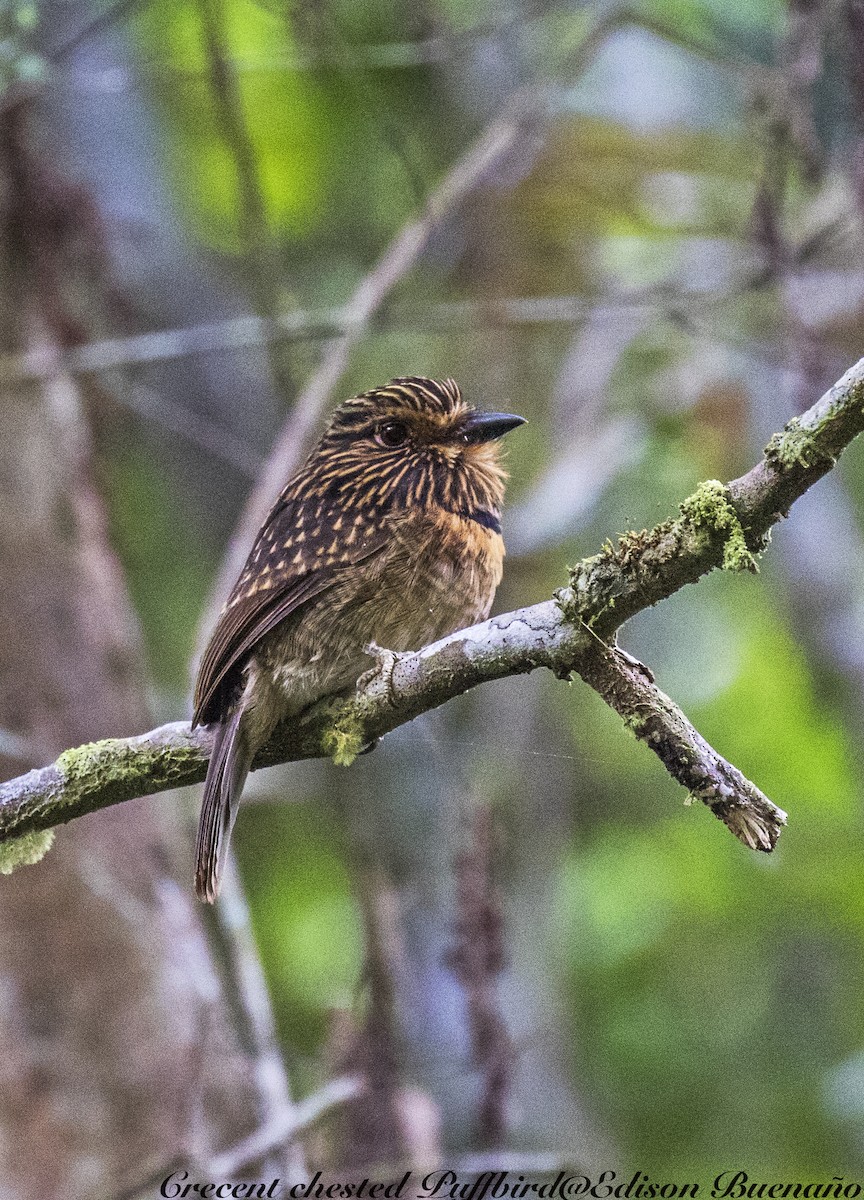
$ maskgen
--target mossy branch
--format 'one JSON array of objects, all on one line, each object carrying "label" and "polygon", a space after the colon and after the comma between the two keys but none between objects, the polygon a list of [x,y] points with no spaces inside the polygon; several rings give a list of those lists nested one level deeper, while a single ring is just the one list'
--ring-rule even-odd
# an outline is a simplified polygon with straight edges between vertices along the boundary
[{"label": "mossy branch", "polygon": [[[321,701],[291,726],[280,729],[254,763],[255,768],[328,754],[347,764],[364,744],[483,682],[545,666],[562,679],[578,674],[605,699],[693,797],[703,800],[743,843],[755,849],[772,850],[786,815],[704,741],[673,702],[657,689],[645,668],[629,659],[613,644],[617,628],[634,614],[662,600],[714,568],[755,570],[756,557],[766,546],[770,528],[806,490],[832,467],[844,447],[864,428],[864,363],[862,359],[814,406],[771,439],[760,462],[745,475],[725,485],[710,480],[680,504],[678,515],[649,531],[629,533],[571,569],[570,584],[549,601],[499,616],[411,654],[381,656],[378,670],[363,678],[354,696]],[[66,751],[54,764],[0,785],[0,843],[41,832],[73,818],[125,800],[203,780],[211,744],[209,732],[178,722],[130,739],[109,740]]]}]

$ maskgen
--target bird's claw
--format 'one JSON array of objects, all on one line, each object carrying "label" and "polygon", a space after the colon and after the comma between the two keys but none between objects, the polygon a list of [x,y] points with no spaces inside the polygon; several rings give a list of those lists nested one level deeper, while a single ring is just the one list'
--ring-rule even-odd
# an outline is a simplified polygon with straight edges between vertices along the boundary
[{"label": "bird's claw", "polygon": [[375,658],[376,662],[374,666],[359,677],[356,687],[359,691],[376,679],[382,679],[386,684],[390,703],[395,706],[397,699],[393,681],[393,673],[401,655],[393,651],[380,646],[376,642],[371,642],[364,647],[365,653]]}]

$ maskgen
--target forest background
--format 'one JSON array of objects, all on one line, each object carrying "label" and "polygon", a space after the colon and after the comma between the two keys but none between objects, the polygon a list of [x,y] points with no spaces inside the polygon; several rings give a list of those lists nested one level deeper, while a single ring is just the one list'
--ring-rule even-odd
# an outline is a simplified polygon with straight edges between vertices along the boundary
[{"label": "forest background", "polygon": [[[566,567],[620,533],[656,524],[705,478],[728,479],[750,468],[772,432],[815,401],[864,347],[864,10],[858,0],[645,0],[632,4],[161,0],[104,4],[10,1],[0,11],[0,296],[4,401],[0,418],[0,763],[7,778],[46,762],[72,744],[188,717],[190,677],[245,499],[274,446],[299,447],[339,399],[402,374],[456,377],[470,402],[530,418],[508,447],[507,565],[495,612],[541,601],[566,582]],[[864,1173],[864,762],[864,449],[858,446],[793,508],[753,575],[718,572],[627,623],[622,639],[709,740],[791,816],[773,856],[750,853],[686,795],[589,689],[540,672],[487,685],[396,731],[347,771],[324,761],[255,774],[234,836],[240,877],[213,921],[191,901],[189,860],[198,789],[132,802],[62,829],[45,861],[0,881],[0,1021],[3,1037],[0,1161],[10,1198],[142,1196],[176,1163],[244,1172],[298,1160],[278,1137],[257,1157],[226,1152],[252,1131],[315,1117],[306,1161],[352,1164],[452,1161],[474,1152],[530,1167],[635,1165],[655,1178],[709,1179],[732,1166],[786,1178]],[[373,1080],[376,1102],[350,1099],[358,1078]]]}]

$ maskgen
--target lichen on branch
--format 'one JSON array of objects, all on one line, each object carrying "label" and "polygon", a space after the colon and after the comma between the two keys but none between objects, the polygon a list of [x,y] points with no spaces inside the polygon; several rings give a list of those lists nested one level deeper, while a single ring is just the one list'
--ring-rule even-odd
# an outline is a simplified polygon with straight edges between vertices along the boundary
[{"label": "lichen on branch", "polygon": [[722,566],[723,570],[759,572],[756,561],[748,546],[739,517],[731,501],[728,490],[720,481],[711,480],[701,483],[696,492],[682,502],[680,508],[682,520],[690,522],[695,528],[705,530],[709,537],[718,536],[722,539]]},{"label": "lichen on branch", "polygon": [[50,849],[54,840],[54,828],[25,834],[0,843],[0,875],[8,875],[20,867],[34,865],[40,861]]}]

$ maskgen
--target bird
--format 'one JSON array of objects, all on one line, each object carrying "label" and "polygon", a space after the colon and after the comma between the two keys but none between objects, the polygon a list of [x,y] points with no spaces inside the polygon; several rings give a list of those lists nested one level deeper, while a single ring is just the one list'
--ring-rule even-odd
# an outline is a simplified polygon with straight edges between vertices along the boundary
[{"label": "bird", "polygon": [[500,521],[506,475],[501,464],[497,439],[526,421],[512,413],[480,411],[465,402],[456,381],[406,376],[347,399],[336,408],[317,445],[286,485],[264,522],[205,648],[197,675],[192,726],[213,727],[213,746],[206,775],[195,853],[195,890],[201,901],[215,902],[241,792],[254,758],[279,723],[289,720],[323,697],[345,691],[370,669],[375,651],[409,652],[487,617],[502,574],[504,550]]}]

